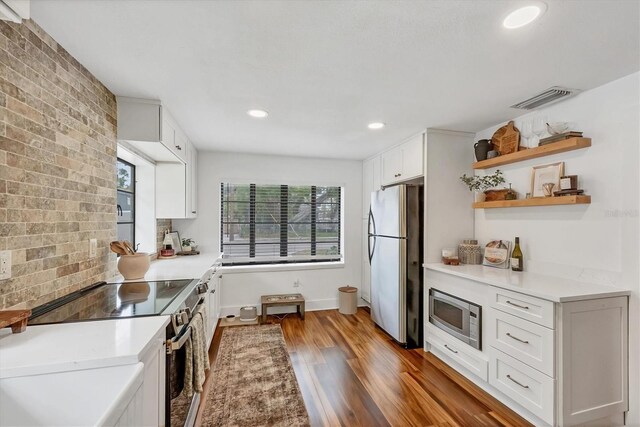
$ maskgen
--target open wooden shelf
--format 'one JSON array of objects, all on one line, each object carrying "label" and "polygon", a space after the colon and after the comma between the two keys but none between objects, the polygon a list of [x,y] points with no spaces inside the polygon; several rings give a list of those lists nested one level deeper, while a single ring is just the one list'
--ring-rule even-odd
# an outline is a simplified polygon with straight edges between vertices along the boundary
[{"label": "open wooden shelf", "polygon": [[533,148],[523,150],[474,163],[473,166],[474,169],[486,169],[527,160],[560,153],[570,151],[586,148],[591,146],[591,139],[581,137],[568,139],[556,142]]},{"label": "open wooden shelf", "polygon": [[504,200],[485,202],[479,202],[473,203],[473,208],[476,209],[503,208],[514,207],[550,206],[561,205],[591,204],[591,196],[587,195],[576,195],[574,196],[543,197],[515,200]]}]

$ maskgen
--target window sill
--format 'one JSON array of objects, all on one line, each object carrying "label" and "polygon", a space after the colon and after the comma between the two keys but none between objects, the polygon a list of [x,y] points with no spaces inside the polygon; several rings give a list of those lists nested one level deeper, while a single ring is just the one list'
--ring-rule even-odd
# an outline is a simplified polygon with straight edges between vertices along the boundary
[{"label": "window sill", "polygon": [[332,262],[299,263],[291,264],[282,264],[260,265],[224,266],[222,266],[222,270],[223,274],[255,273],[260,272],[298,271],[305,270],[339,269],[344,267],[344,261],[336,261]]}]

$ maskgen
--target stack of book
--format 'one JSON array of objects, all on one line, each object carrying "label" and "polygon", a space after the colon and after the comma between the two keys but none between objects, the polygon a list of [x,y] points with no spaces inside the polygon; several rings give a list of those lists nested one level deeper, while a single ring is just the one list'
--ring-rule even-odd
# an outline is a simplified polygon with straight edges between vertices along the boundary
[{"label": "stack of book", "polygon": [[567,139],[575,138],[578,137],[582,137],[583,132],[573,131],[570,131],[555,135],[540,139],[539,144],[537,145],[541,146],[552,143]]}]

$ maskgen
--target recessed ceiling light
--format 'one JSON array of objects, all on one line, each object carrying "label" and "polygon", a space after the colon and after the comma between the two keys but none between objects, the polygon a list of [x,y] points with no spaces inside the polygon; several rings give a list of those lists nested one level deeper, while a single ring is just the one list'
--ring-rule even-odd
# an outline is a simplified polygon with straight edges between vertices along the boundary
[{"label": "recessed ceiling light", "polygon": [[519,28],[531,23],[541,15],[544,10],[545,6],[544,4],[540,5],[531,5],[527,6],[517,9],[512,12],[505,18],[502,25],[508,29],[514,29]]},{"label": "recessed ceiling light", "polygon": [[382,129],[384,126],[385,128],[385,123],[379,122],[373,122],[368,124],[368,128],[371,129]]},{"label": "recessed ceiling light", "polygon": [[251,117],[260,118],[264,118],[268,116],[268,112],[264,110],[258,109],[252,109],[247,111],[247,114],[251,116]]}]

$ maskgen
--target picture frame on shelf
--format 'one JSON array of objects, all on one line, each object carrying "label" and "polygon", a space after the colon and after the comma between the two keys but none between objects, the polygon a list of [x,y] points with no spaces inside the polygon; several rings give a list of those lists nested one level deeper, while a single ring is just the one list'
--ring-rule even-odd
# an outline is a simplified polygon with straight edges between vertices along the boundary
[{"label": "picture frame on shelf", "polygon": [[167,234],[171,240],[172,244],[172,248],[177,254],[177,252],[181,252],[182,250],[181,240],[178,232],[176,231],[172,231],[174,232],[168,232]]},{"label": "picture frame on shelf", "polygon": [[483,258],[483,265],[503,269],[508,269],[509,267],[511,244],[510,240],[490,240],[485,247]]},{"label": "picture frame on shelf", "polygon": [[533,198],[540,197],[545,197],[544,186],[546,184],[554,184],[555,189],[560,189],[560,179],[564,174],[564,162],[558,162],[556,163],[537,166],[532,168],[531,177],[531,190],[530,192]]}]

